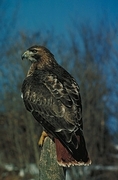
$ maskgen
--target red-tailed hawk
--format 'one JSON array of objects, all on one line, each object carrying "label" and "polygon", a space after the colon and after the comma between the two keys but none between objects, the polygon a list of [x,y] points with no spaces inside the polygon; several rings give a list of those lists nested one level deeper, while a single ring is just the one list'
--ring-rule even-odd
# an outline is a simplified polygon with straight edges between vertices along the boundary
[{"label": "red-tailed hawk", "polygon": [[57,157],[58,164],[62,166],[79,165],[89,165],[92,161],[89,159],[83,134],[82,111],[81,99],[78,85],[72,76],[62,67],[57,63],[52,53],[46,48],[42,46],[34,46],[29,48],[24,54],[23,52],[22,59],[26,59],[31,62],[31,66],[25,79],[22,86],[22,93],[25,106],[27,110],[31,112],[35,119],[41,124],[44,129],[41,137],[39,141],[39,145],[43,145],[44,139],[47,135],[53,139],[56,145]]}]

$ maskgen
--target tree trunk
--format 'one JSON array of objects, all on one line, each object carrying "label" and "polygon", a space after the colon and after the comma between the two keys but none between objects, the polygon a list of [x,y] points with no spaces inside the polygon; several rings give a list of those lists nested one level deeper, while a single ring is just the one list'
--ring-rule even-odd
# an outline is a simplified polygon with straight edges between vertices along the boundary
[{"label": "tree trunk", "polygon": [[49,138],[47,138],[46,137],[45,142],[41,151],[40,161],[39,162],[39,180],[65,180],[65,177],[63,167],[59,166],[57,162],[56,155],[55,145],[53,141]]}]

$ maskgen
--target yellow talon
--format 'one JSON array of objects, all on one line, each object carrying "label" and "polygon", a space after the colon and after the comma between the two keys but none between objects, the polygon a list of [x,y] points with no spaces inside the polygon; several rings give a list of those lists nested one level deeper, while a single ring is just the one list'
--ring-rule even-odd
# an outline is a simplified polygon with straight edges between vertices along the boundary
[{"label": "yellow talon", "polygon": [[38,142],[38,145],[42,147],[44,143],[45,138],[49,135],[44,131],[43,131]]}]

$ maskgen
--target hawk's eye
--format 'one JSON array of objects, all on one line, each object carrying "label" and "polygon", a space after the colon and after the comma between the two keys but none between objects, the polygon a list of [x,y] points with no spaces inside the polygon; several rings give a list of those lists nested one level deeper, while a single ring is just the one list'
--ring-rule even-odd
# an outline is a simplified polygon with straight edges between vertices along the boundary
[{"label": "hawk's eye", "polygon": [[37,53],[37,50],[35,49],[30,50],[34,53]]}]

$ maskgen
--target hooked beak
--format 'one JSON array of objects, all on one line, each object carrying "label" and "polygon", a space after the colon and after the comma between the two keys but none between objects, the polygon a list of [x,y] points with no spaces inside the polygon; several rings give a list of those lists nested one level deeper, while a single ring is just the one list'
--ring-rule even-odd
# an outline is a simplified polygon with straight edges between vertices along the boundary
[{"label": "hooked beak", "polygon": [[28,59],[29,55],[30,54],[28,50],[24,52],[21,57],[23,59],[21,60]]},{"label": "hooked beak", "polygon": [[33,53],[30,51],[28,50],[24,52],[21,57],[23,61],[24,60],[28,60],[32,63],[37,62],[37,60],[33,57]]}]

